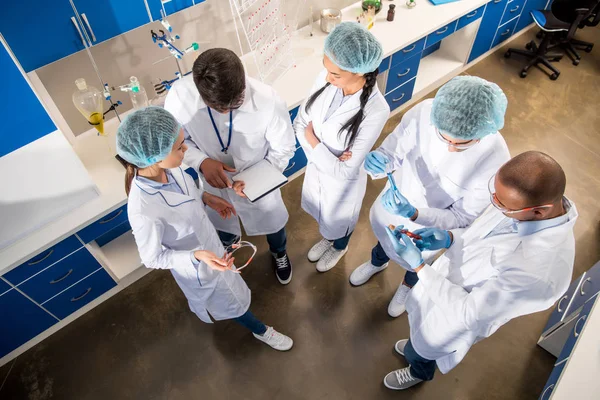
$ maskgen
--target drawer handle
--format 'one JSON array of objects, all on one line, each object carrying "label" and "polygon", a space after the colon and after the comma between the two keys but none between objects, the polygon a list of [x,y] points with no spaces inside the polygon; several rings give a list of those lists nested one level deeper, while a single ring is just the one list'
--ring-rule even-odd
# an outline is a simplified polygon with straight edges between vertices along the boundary
[{"label": "drawer handle", "polygon": [[54,284],[58,283],[62,281],[68,277],[73,273],[73,269],[70,269],[69,271],[59,278],[53,280],[48,283],[53,284]]},{"label": "drawer handle", "polygon": [[591,278],[587,277],[589,278],[585,279],[581,285],[580,290],[580,295],[583,296],[585,295],[584,286],[586,282],[591,282]]},{"label": "drawer handle", "polygon": [[578,337],[580,335],[581,331],[578,332],[577,327],[578,329],[579,322],[586,319],[587,315],[583,315],[585,316],[580,317],[576,323],[574,327],[574,337]]},{"label": "drawer handle", "polygon": [[74,297],[70,299],[71,302],[75,302],[82,299],[83,298],[91,292],[92,288],[90,287],[81,295],[77,297]]},{"label": "drawer handle", "polygon": [[119,216],[122,214],[123,210],[122,208],[121,210],[119,210],[117,214],[110,218],[105,220],[102,220],[98,223],[102,224],[105,224],[110,222],[114,220]]},{"label": "drawer handle", "polygon": [[[543,400],[546,393],[549,389],[553,389],[554,385],[555,384],[552,384],[550,385],[545,389],[540,397],[540,400]],[[551,394],[551,391],[550,392]]]},{"label": "drawer handle", "polygon": [[42,262],[52,255],[54,251],[54,248],[53,248],[48,251],[48,252],[44,257],[36,261],[32,261],[27,264],[30,266],[32,266],[38,264]]},{"label": "drawer handle", "polygon": [[517,11],[517,9],[518,11],[520,7],[518,4],[515,8],[510,10],[510,13],[513,13]]},{"label": "drawer handle", "polygon": [[477,10],[472,13],[466,15],[466,18],[470,18],[475,16],[475,14],[476,16],[478,12]]},{"label": "drawer handle", "polygon": [[87,46],[82,33],[78,24],[76,21],[75,16],[74,18],[72,15],[71,20],[79,34],[81,41],[85,48]]},{"label": "drawer handle", "polygon": [[510,29],[507,29],[505,32],[501,33],[501,36],[505,36],[509,34],[510,33]]},{"label": "drawer handle", "polygon": [[436,30],[436,34],[442,34],[446,32],[449,28],[449,26],[446,26],[443,30],[437,31]]},{"label": "drawer handle", "polygon": [[557,309],[559,313],[563,312],[564,310],[565,309],[561,309],[561,305],[562,301],[568,298],[569,297],[565,295],[565,296],[560,299],[557,305]]},{"label": "drawer handle", "polygon": [[410,48],[404,49],[401,51],[404,53],[408,53],[412,51],[416,48],[416,44],[413,44]]},{"label": "drawer handle", "polygon": [[295,162],[291,162],[293,163],[287,167],[283,172],[285,172],[291,169],[295,166]]},{"label": "drawer handle", "polygon": [[494,0],[494,3],[497,4],[502,2],[504,0]]},{"label": "drawer handle", "polygon": [[83,13],[81,14],[82,18],[86,24],[90,32],[92,37],[92,41],[94,42],[98,41],[97,40],[90,24],[85,13]]},{"label": "drawer handle", "polygon": [[411,70],[410,68],[407,68],[405,72],[400,74],[397,74],[397,75],[399,78],[405,76],[409,74]]},{"label": "drawer handle", "polygon": [[398,98],[396,99],[392,99],[393,102],[397,102],[401,100],[405,97],[405,93],[401,93],[403,94]]}]

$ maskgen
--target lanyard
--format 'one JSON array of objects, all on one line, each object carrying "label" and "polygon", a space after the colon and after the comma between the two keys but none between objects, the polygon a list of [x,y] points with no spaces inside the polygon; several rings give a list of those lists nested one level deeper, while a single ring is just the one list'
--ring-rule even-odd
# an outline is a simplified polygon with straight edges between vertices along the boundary
[{"label": "lanyard", "polygon": [[232,120],[232,110],[230,110],[230,117],[229,134],[228,139],[227,146],[224,144],[211,112],[211,111],[210,107],[207,107],[209,116],[211,120],[212,124],[222,148],[221,151],[225,154],[227,154],[229,148],[231,143],[232,135],[232,129],[233,125]]}]

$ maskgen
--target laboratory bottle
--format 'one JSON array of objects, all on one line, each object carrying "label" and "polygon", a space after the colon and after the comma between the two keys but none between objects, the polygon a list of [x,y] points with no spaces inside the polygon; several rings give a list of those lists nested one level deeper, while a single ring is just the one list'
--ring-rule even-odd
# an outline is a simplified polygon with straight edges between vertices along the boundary
[{"label": "laboratory bottle", "polygon": [[148,98],[144,87],[140,84],[136,76],[130,76],[130,89],[129,93],[132,104],[134,109],[136,109],[148,106]]},{"label": "laboratory bottle", "polygon": [[75,106],[79,111],[98,132],[102,135],[104,134],[103,103],[103,97],[101,92],[96,88],[92,86],[88,86],[84,78],[78,78],[75,82],[77,89],[72,96],[72,100]]},{"label": "laboratory bottle", "polygon": [[395,9],[396,5],[394,4],[390,4],[387,16],[387,21],[394,21],[395,13]]}]

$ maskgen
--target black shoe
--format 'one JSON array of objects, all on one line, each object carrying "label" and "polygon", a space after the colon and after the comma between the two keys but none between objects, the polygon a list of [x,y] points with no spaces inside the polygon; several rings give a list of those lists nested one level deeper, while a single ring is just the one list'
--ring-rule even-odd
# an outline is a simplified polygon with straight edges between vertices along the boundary
[{"label": "black shoe", "polygon": [[275,273],[278,280],[281,284],[286,285],[291,281],[292,277],[292,266],[291,262],[288,257],[285,251],[273,255],[276,265]]}]

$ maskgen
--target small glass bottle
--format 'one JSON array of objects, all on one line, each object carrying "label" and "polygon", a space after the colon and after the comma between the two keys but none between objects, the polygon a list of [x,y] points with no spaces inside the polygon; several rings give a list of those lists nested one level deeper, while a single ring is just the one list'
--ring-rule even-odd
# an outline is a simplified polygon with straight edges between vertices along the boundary
[{"label": "small glass bottle", "polygon": [[415,0],[407,0],[406,2],[406,6],[409,8],[413,8],[416,7],[417,4]]},{"label": "small glass bottle", "polygon": [[394,21],[395,13],[395,9],[396,5],[394,4],[390,4],[387,16],[387,21]]}]

